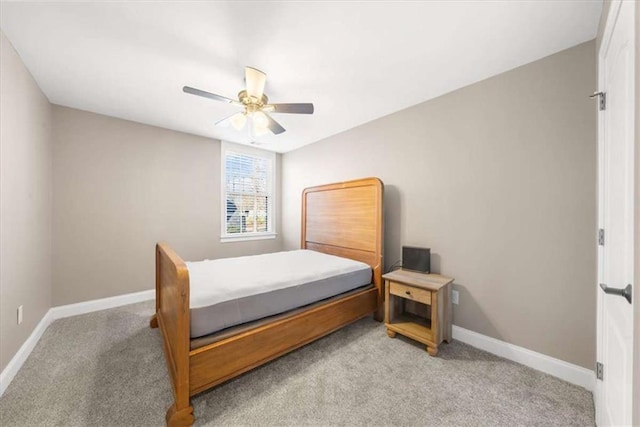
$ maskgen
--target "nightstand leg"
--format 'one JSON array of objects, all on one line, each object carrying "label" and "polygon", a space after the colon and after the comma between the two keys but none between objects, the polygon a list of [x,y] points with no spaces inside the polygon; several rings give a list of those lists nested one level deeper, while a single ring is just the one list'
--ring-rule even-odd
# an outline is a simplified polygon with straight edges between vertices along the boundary
[{"label": "nightstand leg", "polygon": [[427,345],[426,350],[430,356],[436,356],[438,352],[438,347],[436,346],[428,346]]},{"label": "nightstand leg", "polygon": [[390,338],[394,338],[396,336],[396,332],[389,329],[387,329],[387,334]]}]

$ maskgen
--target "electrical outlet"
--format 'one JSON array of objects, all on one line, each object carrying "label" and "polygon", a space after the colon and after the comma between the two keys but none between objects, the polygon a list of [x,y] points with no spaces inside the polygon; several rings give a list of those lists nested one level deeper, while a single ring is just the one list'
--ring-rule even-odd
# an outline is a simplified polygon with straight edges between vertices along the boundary
[{"label": "electrical outlet", "polygon": [[452,303],[457,305],[458,303],[459,305],[459,292],[455,290],[452,290],[452,296],[451,294]]},{"label": "electrical outlet", "polygon": [[22,305],[18,307],[17,312],[17,324],[21,324],[23,320],[23,307]]}]

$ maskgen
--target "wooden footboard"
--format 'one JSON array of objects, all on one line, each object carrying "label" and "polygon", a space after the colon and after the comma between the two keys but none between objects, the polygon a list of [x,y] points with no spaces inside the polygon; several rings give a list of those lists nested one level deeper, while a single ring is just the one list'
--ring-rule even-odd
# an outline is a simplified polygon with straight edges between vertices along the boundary
[{"label": "wooden footboard", "polygon": [[328,334],[346,325],[373,313],[377,307],[377,288],[371,288],[282,319],[191,351],[190,356],[190,394],[194,395],[241,374]]},{"label": "wooden footboard", "polygon": [[189,277],[187,268],[183,260],[167,245],[159,242],[156,246],[156,314],[151,323],[152,328],[157,325],[161,330],[167,366],[171,379],[175,403],[167,412],[167,425],[191,425],[193,421],[192,408],[189,401],[189,365],[190,321],[189,288]]}]

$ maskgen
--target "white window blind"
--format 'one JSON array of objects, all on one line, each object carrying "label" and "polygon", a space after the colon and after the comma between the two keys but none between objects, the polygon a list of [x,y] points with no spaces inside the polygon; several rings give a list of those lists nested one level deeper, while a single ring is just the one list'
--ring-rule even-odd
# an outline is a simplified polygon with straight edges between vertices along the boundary
[{"label": "white window blind", "polygon": [[222,241],[257,238],[269,238],[275,236],[274,223],[274,173],[275,153],[263,151],[228,143],[223,143],[222,154],[223,167],[222,216]]}]

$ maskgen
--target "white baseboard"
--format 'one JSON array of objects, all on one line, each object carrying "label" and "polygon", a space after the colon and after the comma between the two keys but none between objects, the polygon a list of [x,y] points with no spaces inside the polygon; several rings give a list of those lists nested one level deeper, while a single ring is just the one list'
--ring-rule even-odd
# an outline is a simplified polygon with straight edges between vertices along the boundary
[{"label": "white baseboard", "polygon": [[0,397],[1,397],[19,370],[27,359],[50,324],[57,319],[93,312],[135,303],[155,299],[155,290],[145,291],[78,303],[54,307],[48,310],[31,334],[23,344],[5,368],[0,375]]},{"label": "white baseboard", "polygon": [[149,290],[127,294],[111,297],[71,304],[51,308],[50,311],[52,315],[52,321],[59,319],[88,313],[130,304],[150,300],[155,298],[155,290]]},{"label": "white baseboard", "polygon": [[29,356],[51,322],[51,311],[48,310],[30,335],[7,365],[0,375],[0,396],[2,396],[6,389]]},{"label": "white baseboard", "polygon": [[595,388],[595,372],[591,370],[518,346],[453,325],[453,338],[477,348],[524,365],[545,373],[549,374],[593,392]]}]

